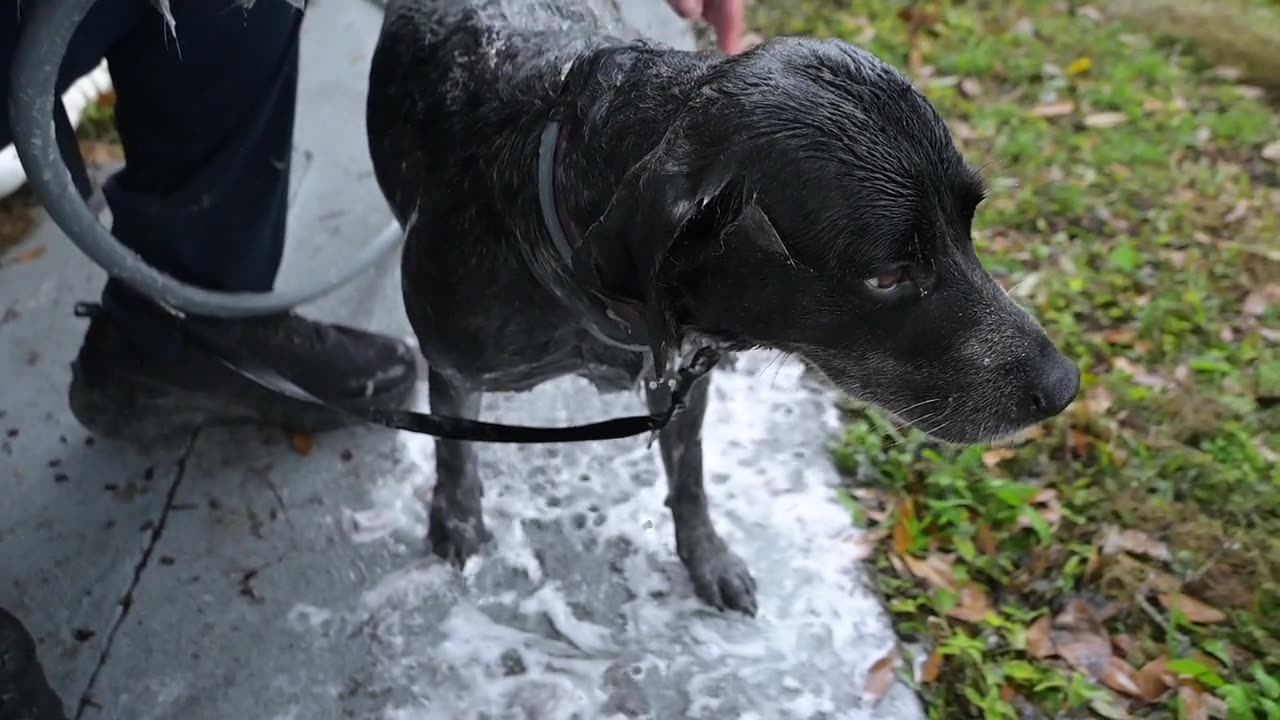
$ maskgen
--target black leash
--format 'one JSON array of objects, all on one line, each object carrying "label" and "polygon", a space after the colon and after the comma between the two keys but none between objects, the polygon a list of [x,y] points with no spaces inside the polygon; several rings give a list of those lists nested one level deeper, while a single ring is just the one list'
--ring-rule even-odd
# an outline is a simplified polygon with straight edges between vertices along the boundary
[{"label": "black leash", "polygon": [[[649,433],[656,434],[684,409],[687,395],[697,381],[708,373],[719,360],[719,351],[709,346],[698,349],[688,363],[681,367],[672,381],[672,391],[668,408],[660,414],[616,418],[577,426],[545,427],[500,424],[465,418],[424,413],[403,409],[360,406],[326,399],[304,388],[278,371],[251,357],[237,346],[218,337],[217,333],[197,322],[182,322],[182,331],[222,364],[239,375],[271,392],[361,421],[399,430],[449,439],[479,442],[518,444],[544,444],[616,439]],[[90,303],[78,303],[75,314],[85,318],[101,313],[101,307]]]}]

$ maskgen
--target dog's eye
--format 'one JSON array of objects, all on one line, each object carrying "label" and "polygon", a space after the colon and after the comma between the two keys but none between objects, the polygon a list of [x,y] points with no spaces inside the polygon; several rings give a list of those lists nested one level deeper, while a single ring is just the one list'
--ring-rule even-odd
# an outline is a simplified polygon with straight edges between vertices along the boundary
[{"label": "dog's eye", "polygon": [[885,271],[876,276],[864,279],[864,282],[871,288],[875,290],[890,290],[905,282],[909,281],[910,277],[907,267],[903,267]]}]

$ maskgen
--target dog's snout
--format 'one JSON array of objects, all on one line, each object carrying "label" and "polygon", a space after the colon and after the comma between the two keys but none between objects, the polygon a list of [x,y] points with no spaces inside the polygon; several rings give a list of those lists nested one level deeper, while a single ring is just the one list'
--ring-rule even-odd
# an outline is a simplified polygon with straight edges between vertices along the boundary
[{"label": "dog's snout", "polygon": [[1077,396],[1080,384],[1080,373],[1078,367],[1054,347],[1049,346],[1042,355],[1042,368],[1039,381],[1033,389],[1031,397],[1031,409],[1036,416],[1041,419],[1053,417],[1062,412]]}]

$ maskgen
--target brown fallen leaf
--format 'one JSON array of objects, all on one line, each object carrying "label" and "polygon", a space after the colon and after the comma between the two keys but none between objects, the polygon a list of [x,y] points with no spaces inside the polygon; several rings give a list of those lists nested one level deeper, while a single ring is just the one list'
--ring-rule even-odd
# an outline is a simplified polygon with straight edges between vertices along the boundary
[{"label": "brown fallen leaf", "polygon": [[1027,651],[1035,658],[1040,659],[1049,658],[1057,653],[1052,639],[1051,630],[1053,619],[1049,614],[1038,619],[1028,628],[1026,637]]},{"label": "brown fallen leaf", "polygon": [[1144,111],[1150,113],[1156,113],[1164,111],[1166,107],[1165,103],[1155,98],[1148,97],[1143,100],[1142,106]]},{"label": "brown fallen leaf", "polygon": [[1192,622],[1200,624],[1213,624],[1225,622],[1227,618],[1225,613],[1183,593],[1162,593],[1157,598],[1166,609],[1178,611]]},{"label": "brown fallen leaf", "polygon": [[1121,657],[1127,658],[1132,656],[1137,649],[1136,642],[1132,636],[1124,633],[1113,634],[1111,638],[1114,649],[1119,652]]},{"label": "brown fallen leaf", "polygon": [[864,682],[863,697],[864,702],[873,705],[879,702],[893,685],[896,679],[896,669],[901,660],[900,648],[895,644],[886,654],[874,662],[869,668]]},{"label": "brown fallen leaf", "polygon": [[1226,224],[1235,224],[1244,220],[1249,216],[1250,204],[1247,200],[1241,200],[1233,206],[1231,210],[1224,216],[1223,221]]},{"label": "brown fallen leaf", "polygon": [[1249,317],[1258,318],[1265,314],[1270,305],[1280,304],[1280,285],[1267,285],[1255,289],[1248,294],[1243,302],[1241,310],[1243,314]]},{"label": "brown fallen leaf", "polygon": [[1057,653],[1071,665],[1091,677],[1100,678],[1105,671],[1107,664],[1112,656],[1111,643],[1106,630],[1097,619],[1087,602],[1078,598],[1069,602],[1051,623],[1050,636]]},{"label": "brown fallen leaf", "polygon": [[956,605],[949,609],[946,613],[948,617],[975,624],[984,621],[992,608],[986,591],[979,585],[968,581],[957,590],[958,600]]},{"label": "brown fallen leaf", "polygon": [[922,668],[920,680],[921,684],[929,684],[935,681],[939,677],[944,660],[944,656],[937,652],[933,652],[927,659]]},{"label": "brown fallen leaf", "polygon": [[984,465],[989,469],[993,469],[1005,460],[1010,459],[1017,456],[1017,451],[1012,448],[1002,448],[998,447],[983,452],[981,457]]},{"label": "brown fallen leaf", "polygon": [[920,33],[913,31],[910,36],[907,60],[907,66],[913,77],[921,77],[925,75],[924,50],[920,41]]},{"label": "brown fallen leaf", "polygon": [[859,533],[846,539],[847,543],[851,545],[853,549],[849,558],[853,561],[860,561],[871,557],[880,543],[889,535],[887,530],[881,529],[873,531]]},{"label": "brown fallen leaf", "polygon": [[933,589],[943,589],[956,592],[952,562],[942,555],[934,554],[925,559],[921,559],[910,555],[902,555],[902,559],[912,575],[924,581]]},{"label": "brown fallen leaf", "polygon": [[1156,540],[1146,533],[1138,530],[1128,529],[1121,529],[1115,526],[1109,525],[1104,528],[1098,543],[1103,553],[1107,555],[1114,555],[1120,552],[1126,552],[1166,562],[1173,560],[1167,544]]},{"label": "brown fallen leaf", "polygon": [[[1184,590],[1211,606],[1227,612],[1234,609],[1241,609],[1245,610],[1256,607],[1257,599],[1256,590],[1261,589],[1256,578],[1249,576],[1249,571],[1243,567],[1236,567],[1232,563],[1218,562],[1203,568],[1198,575]],[[1280,465],[1280,457],[1272,457],[1267,461]]]},{"label": "brown fallen leaf", "polygon": [[914,519],[914,505],[912,500],[909,496],[897,506],[895,513],[895,521],[892,532],[893,546],[894,552],[900,555],[905,555],[911,546],[912,540],[911,524]]},{"label": "brown fallen leaf", "polygon": [[1089,389],[1086,393],[1085,398],[1085,406],[1090,414],[1096,416],[1104,415],[1114,404],[1114,398],[1111,392],[1104,387],[1098,386]]},{"label": "brown fallen leaf", "polygon": [[886,554],[889,562],[897,576],[904,579],[913,576],[900,556],[891,552]]},{"label": "brown fallen leaf", "polygon": [[853,488],[848,491],[861,505],[867,518],[872,522],[878,525],[884,525],[897,510],[897,496],[893,495],[888,492],[871,488]]},{"label": "brown fallen leaf", "polygon": [[79,145],[83,157],[87,165],[94,167],[108,166],[124,160],[123,148],[117,144],[98,141],[82,141]]},{"label": "brown fallen leaf", "polygon": [[115,107],[117,103],[117,93],[113,90],[108,90],[108,91],[98,96],[94,101],[94,105],[103,109],[110,109]]},{"label": "brown fallen leaf", "polygon": [[982,86],[979,80],[972,77],[967,77],[959,82],[959,88],[962,94],[968,98],[974,98],[982,94]]},{"label": "brown fallen leaf", "polygon": [[1179,685],[1178,696],[1182,709],[1181,720],[1209,720],[1209,714],[1204,691],[1195,682]]},{"label": "brown fallen leaf", "polygon": [[1112,357],[1111,363],[1113,367],[1130,376],[1135,384],[1153,389],[1163,389],[1168,387],[1170,383],[1165,379],[1141,368],[1127,358],[1120,356]]},{"label": "brown fallen leaf", "polygon": [[1073,113],[1075,109],[1075,103],[1068,100],[1064,100],[1038,105],[1031,109],[1031,115],[1038,117],[1048,119],[1064,117]]},{"label": "brown fallen leaf", "polygon": [[1068,432],[1068,446],[1073,458],[1083,458],[1088,456],[1096,441],[1091,435],[1076,428],[1070,428]]},{"label": "brown fallen leaf", "polygon": [[[1054,531],[1059,530],[1063,517],[1062,507],[1057,489],[1051,488],[1042,488],[1030,499],[1029,503],[1032,507]],[[1025,515],[1018,518],[1015,527],[1022,529],[1033,527],[1031,521]],[[1072,444],[1077,442],[1075,435],[1079,435],[1085,438],[1091,446],[1093,439],[1072,429]]]},{"label": "brown fallen leaf", "polygon": [[1222,65],[1212,68],[1211,73],[1217,78],[1226,81],[1231,82],[1239,80],[1243,75],[1243,70],[1238,67],[1227,65]]},{"label": "brown fallen leaf", "polygon": [[1142,694],[1142,688],[1137,679],[1137,672],[1126,660],[1113,656],[1106,661],[1099,679],[1104,684],[1114,690],[1130,697],[1140,698]]},{"label": "brown fallen leaf", "polygon": [[313,436],[307,433],[299,432],[290,433],[290,442],[291,446],[295,452],[301,455],[307,455],[314,449],[314,440]]},{"label": "brown fallen leaf", "polygon": [[1176,576],[1148,565],[1128,554],[1120,554],[1105,559],[1109,575],[1128,578],[1145,585],[1157,592],[1169,593],[1178,592],[1182,587],[1182,580]]},{"label": "brown fallen leaf", "polygon": [[1088,707],[1098,716],[1107,720],[1132,720],[1133,716],[1129,712],[1123,699],[1112,693],[1100,693],[1089,700]]},{"label": "brown fallen leaf", "polygon": [[42,245],[38,245],[14,254],[0,264],[7,265],[14,265],[26,263],[34,261],[44,256],[47,252],[47,248]]},{"label": "brown fallen leaf", "polygon": [[1115,127],[1123,124],[1128,121],[1128,117],[1125,113],[1117,112],[1101,112],[1089,114],[1085,117],[1083,122],[1086,127],[1097,128],[1101,129]]},{"label": "brown fallen leaf", "polygon": [[978,139],[982,136],[973,126],[960,120],[952,121],[953,135],[963,141],[969,141]]},{"label": "brown fallen leaf", "polygon": [[1169,689],[1175,685],[1176,679],[1167,672],[1168,658],[1162,655],[1147,663],[1139,669],[1135,677],[1140,694],[1135,697],[1147,703],[1155,702]]},{"label": "brown fallen leaf", "polygon": [[999,540],[996,535],[986,523],[983,523],[978,526],[975,537],[975,544],[981,552],[987,555],[995,555],[999,553],[1000,545]]}]

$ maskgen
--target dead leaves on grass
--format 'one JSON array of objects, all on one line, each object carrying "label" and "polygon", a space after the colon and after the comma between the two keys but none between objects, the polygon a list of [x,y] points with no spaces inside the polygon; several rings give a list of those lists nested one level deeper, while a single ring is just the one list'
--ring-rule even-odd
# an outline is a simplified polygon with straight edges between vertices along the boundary
[{"label": "dead leaves on grass", "polygon": [[1087,603],[1080,598],[1069,602],[1058,615],[1054,617],[1049,626],[1049,639],[1056,655],[1064,659],[1073,667],[1095,678],[1099,678],[1112,656],[1112,646],[1108,633]]},{"label": "dead leaves on grass", "polygon": [[1261,318],[1270,307],[1280,305],[1280,285],[1267,285],[1251,291],[1245,298],[1241,307],[1242,314],[1249,318]]},{"label": "dead leaves on grass", "polygon": [[10,266],[28,263],[44,257],[47,252],[47,248],[42,245],[37,245],[27,249],[13,254],[6,258],[0,259],[0,266]]},{"label": "dead leaves on grass", "polygon": [[1070,116],[1075,112],[1076,106],[1074,102],[1067,100],[1062,100],[1038,105],[1032,108],[1030,112],[1033,116],[1046,119],[1052,119]]},{"label": "dead leaves on grass", "polygon": [[845,540],[853,549],[850,555],[849,560],[856,562],[865,560],[873,556],[880,543],[888,536],[888,532],[882,529],[878,530],[861,532]]},{"label": "dead leaves on grass", "polygon": [[877,704],[894,684],[897,677],[897,669],[902,659],[899,646],[895,643],[885,654],[872,663],[867,672],[863,688],[862,698],[865,703],[872,705]]},{"label": "dead leaves on grass", "polygon": [[1196,599],[1181,593],[1161,593],[1158,597],[1161,604],[1168,610],[1178,612],[1191,622],[1199,624],[1215,624],[1225,622],[1227,618],[1226,614]]},{"label": "dead leaves on grass", "polygon": [[1115,526],[1106,526],[1102,531],[1098,546],[1104,555],[1114,555],[1121,551],[1150,558],[1164,562],[1168,562],[1172,560],[1171,552],[1166,544],[1155,539],[1145,532],[1129,529],[1122,529]]},{"label": "dead leaves on grass", "polygon": [[[1195,624],[1225,623],[1227,614],[1188,594],[1182,579],[1158,567],[1175,561],[1168,543],[1145,531],[1106,525],[1096,534],[1085,575],[1090,583],[1108,589],[1114,601],[1104,605],[1079,596],[1069,599],[1056,613],[1044,615],[1025,628],[1024,649],[1029,659],[1075,671],[1113,692],[1093,710],[1107,717],[1128,717],[1140,708],[1169,700],[1175,692],[1193,714],[1219,701],[1208,690],[1169,670],[1169,657],[1145,655],[1139,636],[1111,633],[1107,627],[1114,617],[1144,609],[1166,628],[1174,627],[1173,614]],[[915,580],[930,592],[943,592],[946,600],[931,606],[936,621],[942,618],[984,628],[997,610],[988,589],[957,567],[957,554],[937,550],[939,538],[928,538],[921,552],[921,501],[904,496],[893,499],[882,526],[852,541],[864,554],[891,537],[886,558],[901,578]],[[891,685],[901,659],[896,650],[873,663],[866,680],[865,697],[879,699]],[[1062,499],[1054,488],[1039,489],[1025,506],[1057,531],[1063,519]],[[1024,571],[1034,578],[1049,577],[1066,557],[1056,544],[1023,561]],[[995,531],[979,521],[972,546],[993,557],[1001,547]],[[921,684],[937,682],[945,659],[936,650],[925,659],[916,676]],[[1112,575],[1125,578],[1120,584],[1107,582]],[[1024,518],[1012,529],[1029,526]],[[1019,593],[1015,584],[1005,590]]]},{"label": "dead leaves on grass", "polygon": [[1041,660],[1057,657],[1065,661],[1069,666],[1122,695],[1145,704],[1156,702],[1175,684],[1173,676],[1168,672],[1168,657],[1160,656],[1137,668],[1121,655],[1114,654],[1115,639],[1109,635],[1098,612],[1084,599],[1077,598],[1068,602],[1056,616],[1044,615],[1029,627],[1026,637],[1028,655]]}]

